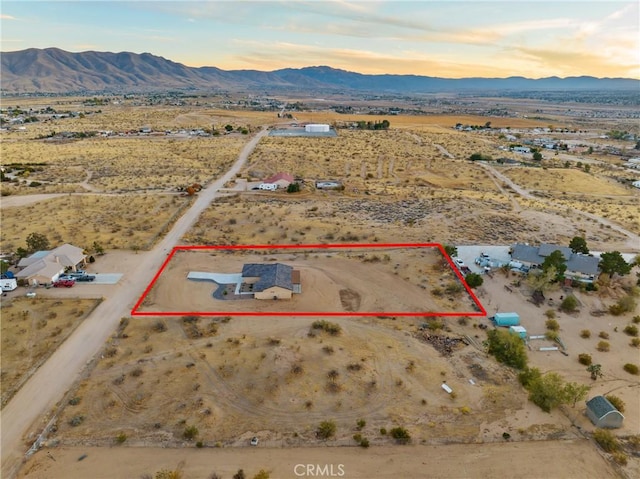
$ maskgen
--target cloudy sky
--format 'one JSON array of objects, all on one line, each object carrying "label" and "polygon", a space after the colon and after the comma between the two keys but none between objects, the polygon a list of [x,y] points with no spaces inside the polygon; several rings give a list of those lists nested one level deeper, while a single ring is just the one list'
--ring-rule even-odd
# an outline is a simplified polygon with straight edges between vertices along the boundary
[{"label": "cloudy sky", "polygon": [[455,78],[472,76],[499,77],[518,75],[529,77],[591,75],[601,77],[640,77],[640,3],[636,0],[622,2],[579,0],[533,1],[389,0],[385,1],[329,0],[251,1],[157,1],[140,0],[129,2],[85,0],[67,1],[2,0],[0,10],[2,51],[55,47],[74,52],[89,50],[147,52],[191,66],[216,66],[225,70],[242,69],[275,70],[280,68],[325,65],[357,72],[412,74]]}]

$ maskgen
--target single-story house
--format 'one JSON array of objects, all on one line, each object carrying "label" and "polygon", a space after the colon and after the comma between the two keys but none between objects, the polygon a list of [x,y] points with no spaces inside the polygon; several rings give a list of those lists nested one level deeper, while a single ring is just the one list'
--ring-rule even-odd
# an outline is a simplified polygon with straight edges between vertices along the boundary
[{"label": "single-story house", "polygon": [[278,173],[268,178],[263,181],[265,183],[272,184],[276,184],[279,188],[286,189],[290,184],[294,182],[294,176],[287,173]]},{"label": "single-story house", "polygon": [[622,427],[624,417],[615,407],[611,402],[607,400],[604,396],[600,395],[593,398],[586,402],[586,414],[595,426],[599,428],[617,428]]},{"label": "single-story house", "polygon": [[250,285],[256,299],[291,299],[293,293],[298,293],[301,291],[299,271],[295,270],[290,266],[281,263],[267,264],[254,264],[252,263],[243,265],[242,274],[242,280],[244,284]]},{"label": "single-story house", "polygon": [[66,271],[76,271],[86,265],[86,256],[81,248],[68,244],[64,244],[50,251],[39,251],[34,253],[30,256],[21,259],[18,264],[20,271],[16,274],[16,278],[26,280],[30,285],[34,285],[50,283],[56,281],[60,275]]},{"label": "single-story house", "polygon": [[541,266],[547,256],[557,250],[561,252],[566,262],[567,268],[564,275],[570,279],[585,282],[593,282],[597,277],[599,272],[598,267],[599,263],[599,259],[592,256],[576,253],[567,247],[544,243],[539,246],[534,246],[519,243],[512,246],[511,255],[512,260],[521,263],[530,268],[536,268]]}]

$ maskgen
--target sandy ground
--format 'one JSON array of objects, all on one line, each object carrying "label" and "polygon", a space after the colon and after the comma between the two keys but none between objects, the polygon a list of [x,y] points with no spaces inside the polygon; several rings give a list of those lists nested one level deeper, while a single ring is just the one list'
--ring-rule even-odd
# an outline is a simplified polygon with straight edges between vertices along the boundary
[{"label": "sandy ground", "polygon": [[79,326],[65,342],[16,394],[1,412],[2,430],[1,444],[2,450],[2,477],[10,477],[14,473],[24,451],[23,435],[31,428],[29,438],[35,440],[34,431],[40,431],[47,421],[33,423],[43,414],[51,409],[76,380],[86,364],[101,347],[114,330],[121,318],[129,313],[134,302],[151,279],[153,272],[159,268],[166,254],[180,239],[214,198],[221,187],[237,173],[254,147],[268,131],[264,130],[249,141],[232,168],[224,175],[201,192],[198,198],[154,249],[141,256],[136,268],[129,276],[122,279],[113,294],[103,302],[85,322]]},{"label": "sandy ground", "polygon": [[[407,249],[403,251],[394,251],[376,248],[368,251],[354,250],[349,253],[317,250],[307,254],[302,249],[301,254],[245,255],[234,255],[206,252],[187,252],[179,251],[175,254],[144,303],[143,311],[182,312],[240,311],[263,312],[267,311],[350,312],[473,312],[473,302],[466,292],[459,293],[455,301],[438,301],[426,290],[445,283],[443,277],[448,278],[447,282],[456,281],[449,267],[437,273],[425,271],[443,259],[440,252],[432,248]],[[225,273],[239,273],[245,263],[269,264],[277,261],[301,271],[302,293],[293,295],[291,300],[273,301],[248,299],[234,300],[216,300],[211,295],[217,287],[214,282],[189,280],[185,278],[190,271]],[[388,251],[394,254],[393,260],[377,263],[365,262],[357,256],[385,255]],[[421,263],[424,273],[409,277],[405,266],[417,262]]]},{"label": "sandy ground", "polygon": [[[543,340],[530,341],[529,361],[530,365],[539,368],[543,373],[553,371],[559,373],[567,380],[591,385],[588,399],[599,394],[614,394],[622,399],[626,403],[625,420],[622,428],[615,431],[617,435],[639,434],[640,430],[640,382],[637,376],[633,376],[625,372],[622,368],[625,363],[639,363],[639,350],[629,345],[630,337],[621,331],[630,321],[631,314],[617,317],[607,315],[596,317],[590,314],[592,310],[603,309],[603,301],[596,293],[581,293],[574,290],[575,295],[582,305],[579,312],[572,314],[566,314],[556,309],[560,302],[560,297],[568,293],[559,289],[546,294],[547,302],[539,307],[528,301],[529,296],[527,288],[513,286],[520,277],[513,275],[506,279],[501,273],[495,273],[493,279],[486,277],[479,298],[491,316],[496,312],[517,311],[521,318],[521,323],[527,330],[530,335],[540,335],[545,333],[546,310],[551,309],[556,311],[556,318],[560,325],[560,337],[567,348],[568,357],[557,351],[539,351],[539,347],[558,346],[558,344]],[[585,367],[578,362],[577,358],[580,353],[590,353],[594,363],[601,364],[604,377],[593,382]],[[573,422],[587,431],[593,431],[594,427],[584,414],[584,403],[576,405],[575,409],[568,407],[566,411]],[[602,339],[597,336],[601,330],[609,334],[610,352],[599,352],[596,348],[597,343]],[[593,333],[589,339],[580,338],[580,332],[586,329]],[[504,284],[512,286],[513,293],[508,293],[504,288]],[[611,300],[607,299],[604,304],[611,304]]]},{"label": "sandy ground", "polygon": [[[39,451],[18,477],[34,479],[104,479],[137,478],[145,474],[152,474],[161,469],[182,469],[184,479],[202,479],[215,472],[227,479],[241,469],[251,478],[261,469],[269,471],[274,479],[293,479],[299,477],[332,477],[330,473],[309,475],[304,474],[307,465],[333,468],[333,476],[347,479],[450,478],[565,478],[604,479],[621,477],[598,453],[593,445],[585,440],[567,440],[518,443],[473,444],[432,446],[373,447],[367,450],[355,447],[345,448],[323,447],[288,449],[247,448],[223,449],[95,448],[65,448]],[[77,461],[84,454],[86,459]]]}]

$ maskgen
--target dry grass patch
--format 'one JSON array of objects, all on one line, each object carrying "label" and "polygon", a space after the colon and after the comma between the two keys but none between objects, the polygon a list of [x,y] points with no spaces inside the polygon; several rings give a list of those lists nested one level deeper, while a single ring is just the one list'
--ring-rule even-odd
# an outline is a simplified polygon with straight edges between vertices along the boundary
[{"label": "dry grass patch", "polygon": [[575,193],[587,195],[628,196],[631,192],[608,179],[601,178],[576,169],[552,168],[545,169],[541,168],[535,168],[518,167],[503,170],[503,173],[510,178],[517,184],[529,190],[549,191],[555,193]]},{"label": "dry grass patch", "polygon": [[145,249],[151,245],[175,219],[182,209],[190,203],[190,199],[166,195],[75,195],[57,198],[21,207],[2,208],[2,229],[0,237],[4,249],[9,250],[24,246],[26,238],[31,232],[41,233],[47,236],[51,244],[70,243],[90,250],[95,240],[106,249],[133,248]]},{"label": "dry grass patch", "polygon": [[22,297],[2,302],[0,309],[2,341],[1,353],[2,371],[0,375],[3,407],[19,388],[57,348],[79,324],[101,301],[97,299],[62,299],[26,298]]}]

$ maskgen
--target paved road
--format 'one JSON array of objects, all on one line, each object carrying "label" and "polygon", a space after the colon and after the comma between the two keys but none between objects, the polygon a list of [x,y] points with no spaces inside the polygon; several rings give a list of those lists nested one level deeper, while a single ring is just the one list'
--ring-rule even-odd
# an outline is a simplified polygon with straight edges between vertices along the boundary
[{"label": "paved road", "polygon": [[40,432],[48,420],[43,416],[50,411],[79,377],[86,365],[105,343],[117,327],[121,318],[128,315],[135,302],[169,253],[200,215],[218,195],[218,190],[238,173],[261,138],[269,132],[265,129],[251,139],[241,152],[238,159],[225,175],[201,191],[193,204],[152,251],[139,254],[139,263],[132,273],[124,277],[111,295],[90,315],[21,388],[0,413],[1,441],[2,479],[14,476],[27,449],[23,437],[28,432]]}]

